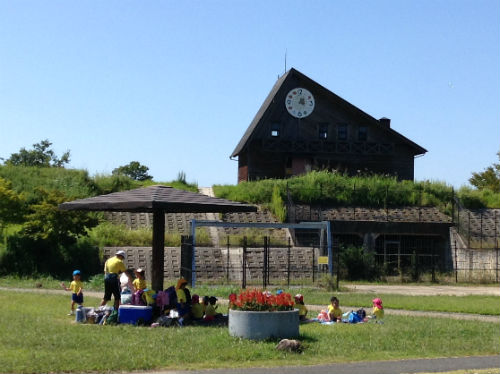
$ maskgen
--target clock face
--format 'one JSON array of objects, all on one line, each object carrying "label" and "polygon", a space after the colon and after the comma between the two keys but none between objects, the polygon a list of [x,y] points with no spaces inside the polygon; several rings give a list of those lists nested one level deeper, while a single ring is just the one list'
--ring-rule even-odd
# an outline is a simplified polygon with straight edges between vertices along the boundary
[{"label": "clock face", "polygon": [[293,117],[300,118],[305,118],[313,112],[315,105],[315,101],[313,96],[307,89],[301,88],[295,88],[290,91],[287,95],[285,101],[285,105],[288,111]]}]

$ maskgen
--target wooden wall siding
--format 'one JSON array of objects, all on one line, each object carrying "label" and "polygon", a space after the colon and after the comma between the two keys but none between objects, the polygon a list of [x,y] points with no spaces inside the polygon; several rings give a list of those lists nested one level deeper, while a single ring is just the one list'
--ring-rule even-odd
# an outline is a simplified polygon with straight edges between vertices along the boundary
[{"label": "wooden wall siding", "polygon": [[[377,120],[349,103],[296,70],[292,69],[281,78],[276,83],[231,156],[239,156],[239,181],[244,180],[244,173],[250,181],[265,178],[280,178],[287,177],[286,163],[289,158],[297,161],[295,167],[289,169],[294,175],[301,174],[312,169],[322,169],[337,170],[351,174],[356,174],[358,170],[395,175],[400,179],[414,179],[414,155],[423,154],[427,151],[395,131],[390,126],[390,120]],[[315,110],[308,116],[300,119],[290,116],[284,104],[287,93],[295,87],[305,87],[315,96]],[[346,126],[346,139],[338,137],[339,129]],[[320,129],[326,129],[327,138],[320,138]],[[360,138],[360,129],[366,129],[366,138]],[[273,130],[279,128],[278,137]],[[242,173],[243,166],[249,168]]]}]

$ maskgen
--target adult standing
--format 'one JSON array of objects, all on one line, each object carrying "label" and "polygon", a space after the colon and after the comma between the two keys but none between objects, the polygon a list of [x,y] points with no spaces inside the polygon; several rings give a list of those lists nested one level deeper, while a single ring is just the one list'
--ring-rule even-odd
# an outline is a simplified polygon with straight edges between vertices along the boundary
[{"label": "adult standing", "polygon": [[128,276],[126,271],[126,267],[123,261],[126,255],[122,249],[116,252],[115,256],[111,257],[105,262],[104,269],[105,276],[104,283],[105,289],[103,298],[100,306],[106,305],[109,300],[111,300],[111,295],[115,296],[114,297],[114,306],[116,310],[119,308],[121,296],[120,285],[120,274],[124,273]]}]

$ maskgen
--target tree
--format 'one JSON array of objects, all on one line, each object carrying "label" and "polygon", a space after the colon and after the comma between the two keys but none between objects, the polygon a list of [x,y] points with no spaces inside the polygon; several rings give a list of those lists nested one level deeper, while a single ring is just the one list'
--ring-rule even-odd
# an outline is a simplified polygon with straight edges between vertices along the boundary
[{"label": "tree", "polygon": [[24,206],[24,200],[22,195],[16,193],[12,188],[12,184],[8,181],[0,177],[0,227],[6,223],[17,223],[21,221],[23,216]]},{"label": "tree", "polygon": [[66,151],[60,158],[56,156],[54,151],[50,148],[52,144],[47,138],[39,143],[33,144],[33,150],[26,150],[23,146],[18,153],[11,154],[10,158],[5,161],[6,164],[17,166],[53,167],[62,167],[70,161],[70,150]]},{"label": "tree", "polygon": [[79,270],[96,271],[99,263],[99,255],[98,248],[82,240],[88,234],[88,230],[98,223],[97,219],[85,212],[75,211],[62,211],[57,206],[68,199],[58,190],[48,191],[40,189],[39,193],[42,197],[41,201],[29,206],[29,213],[25,215],[25,221],[20,231],[8,236],[5,251],[0,258],[0,273],[25,275],[42,274],[49,274],[53,276],[61,276],[68,273],[77,266]]},{"label": "tree", "polygon": [[126,165],[115,168],[112,172],[113,175],[125,175],[132,179],[139,181],[151,180],[154,177],[147,174],[149,169],[146,165],[142,165],[137,161],[133,161]]},{"label": "tree", "polygon": [[42,201],[36,204],[30,205],[30,213],[25,216],[26,220],[23,226],[22,234],[36,240],[47,240],[52,243],[67,244],[75,243],[78,237],[87,235],[87,230],[97,225],[98,221],[85,212],[79,211],[64,211],[59,209],[58,205],[68,200],[61,191],[54,190],[49,192],[41,188],[39,192],[42,197]]},{"label": "tree", "polygon": [[[472,177],[468,180],[473,186],[480,190],[485,189],[489,189],[495,192],[500,192],[500,163],[495,163],[492,165],[485,169],[485,171],[479,173],[473,172]],[[498,152],[497,155],[500,160],[500,152]]]}]

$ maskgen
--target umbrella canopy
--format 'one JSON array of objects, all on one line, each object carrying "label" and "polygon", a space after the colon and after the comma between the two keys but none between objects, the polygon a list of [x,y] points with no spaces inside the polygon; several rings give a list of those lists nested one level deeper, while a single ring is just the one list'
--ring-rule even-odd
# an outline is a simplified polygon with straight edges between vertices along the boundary
[{"label": "umbrella canopy", "polygon": [[59,209],[66,210],[109,211],[146,212],[152,212],[159,210],[170,213],[198,213],[209,212],[214,213],[219,212],[223,213],[228,212],[255,212],[257,207],[224,199],[216,198],[201,194],[188,191],[180,190],[168,186],[156,185],[148,187],[119,192],[66,202],[59,205]]},{"label": "umbrella canopy", "polygon": [[119,192],[66,202],[59,205],[60,210],[112,211],[146,212],[153,213],[152,284],[153,290],[163,290],[164,237],[165,229],[165,213],[199,213],[208,212],[212,213],[221,212],[254,212],[258,209],[254,206],[249,205],[187,191],[179,190],[168,186],[157,185],[148,187]]}]

